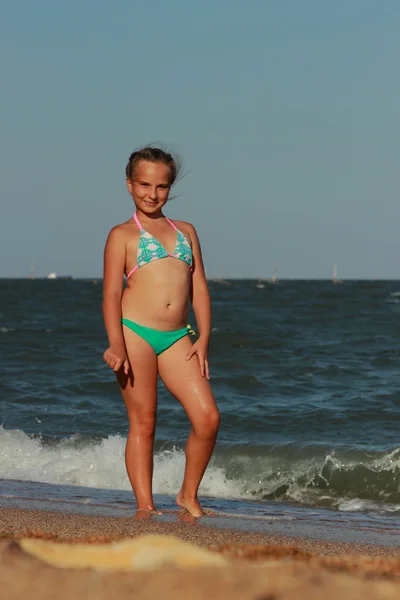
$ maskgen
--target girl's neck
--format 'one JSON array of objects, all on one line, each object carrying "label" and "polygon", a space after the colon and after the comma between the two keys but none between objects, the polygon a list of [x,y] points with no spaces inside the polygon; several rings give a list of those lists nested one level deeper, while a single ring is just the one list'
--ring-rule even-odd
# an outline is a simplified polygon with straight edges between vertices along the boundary
[{"label": "girl's neck", "polygon": [[161,209],[156,213],[148,214],[143,212],[139,209],[136,206],[136,212],[137,216],[141,222],[154,222],[161,219],[164,219],[165,217],[163,214]]}]

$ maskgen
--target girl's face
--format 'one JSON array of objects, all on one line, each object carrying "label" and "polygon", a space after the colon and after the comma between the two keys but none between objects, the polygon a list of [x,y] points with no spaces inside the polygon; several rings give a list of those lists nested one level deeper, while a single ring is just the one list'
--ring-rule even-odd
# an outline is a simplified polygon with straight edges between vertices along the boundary
[{"label": "girl's face", "polygon": [[128,179],[127,184],[128,190],[131,195],[138,209],[145,213],[157,214],[167,202],[170,189],[170,169],[166,164],[141,160],[136,167],[133,175],[132,180]]}]

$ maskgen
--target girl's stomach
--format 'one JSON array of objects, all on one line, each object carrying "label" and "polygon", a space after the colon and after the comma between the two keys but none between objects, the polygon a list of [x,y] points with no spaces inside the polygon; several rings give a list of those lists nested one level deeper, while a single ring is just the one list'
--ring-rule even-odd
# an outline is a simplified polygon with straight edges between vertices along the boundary
[{"label": "girl's stomach", "polygon": [[168,257],[143,266],[134,273],[128,281],[128,285],[122,295],[122,317],[133,321],[141,325],[163,331],[167,331],[185,327],[186,323],[191,282],[191,273],[189,267],[181,261]]}]

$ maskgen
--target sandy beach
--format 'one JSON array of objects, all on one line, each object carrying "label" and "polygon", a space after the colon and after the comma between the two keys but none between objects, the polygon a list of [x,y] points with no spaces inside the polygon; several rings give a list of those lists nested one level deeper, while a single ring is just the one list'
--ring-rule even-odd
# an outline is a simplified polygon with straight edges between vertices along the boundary
[{"label": "sandy beach", "polygon": [[[363,597],[363,600],[400,597],[400,546],[387,546],[291,537],[216,527],[205,526],[181,513],[170,515],[170,522],[164,522],[158,517],[139,519],[132,517],[109,517],[2,507],[0,511],[0,587],[6,600],[28,596],[34,600],[56,597],[63,600],[73,596],[98,599],[112,596],[147,599],[154,598],[206,598],[212,594],[213,598],[265,600],[318,598],[343,600]],[[75,569],[50,566],[22,550],[19,542],[27,537],[58,541],[61,545],[82,542],[89,544],[110,543],[148,534],[172,535],[179,539],[213,551],[227,559],[227,565],[220,567],[202,567],[186,570],[173,566],[164,566],[149,573],[107,573],[92,569]]]}]

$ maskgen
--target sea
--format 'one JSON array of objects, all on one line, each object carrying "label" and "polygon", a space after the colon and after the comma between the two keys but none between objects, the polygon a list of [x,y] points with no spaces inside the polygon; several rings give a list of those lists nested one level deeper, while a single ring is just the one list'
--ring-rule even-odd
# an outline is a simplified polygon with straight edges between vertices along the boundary
[{"label": "sea", "polygon": [[[211,383],[221,414],[221,426],[216,449],[200,487],[202,505],[217,513],[278,522],[355,523],[362,529],[400,532],[400,281],[314,281],[220,280],[209,281],[213,312],[210,354]],[[125,469],[124,450],[128,427],[126,411],[113,373],[101,359],[107,343],[101,312],[102,280],[4,280],[0,281],[0,506],[58,509],[103,514],[134,514],[135,502]],[[184,446],[191,426],[182,408],[160,383],[155,455],[154,488],[156,506],[167,511],[175,509],[174,498],[181,485],[184,466]],[[194,316],[190,314],[190,325],[195,326]]]}]

